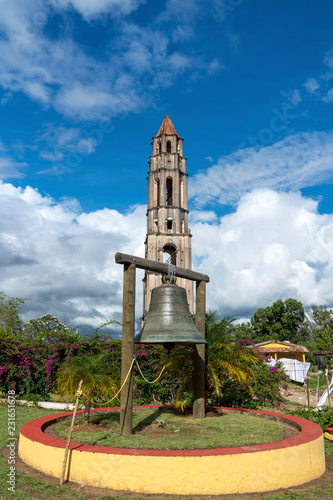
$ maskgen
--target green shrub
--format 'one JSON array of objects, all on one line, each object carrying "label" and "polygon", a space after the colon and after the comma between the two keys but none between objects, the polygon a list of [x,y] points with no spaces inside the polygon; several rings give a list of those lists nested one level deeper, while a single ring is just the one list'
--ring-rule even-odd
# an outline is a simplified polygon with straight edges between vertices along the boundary
[{"label": "green shrub", "polygon": [[323,430],[329,427],[333,427],[333,410],[330,408],[324,408],[324,409],[317,411],[303,409],[290,412],[288,413],[291,415],[297,416],[311,421],[319,425]]},{"label": "green shrub", "polygon": [[252,383],[252,391],[246,386],[240,384],[235,380],[229,379],[224,382],[221,391],[221,396],[216,397],[212,391],[208,394],[208,401],[213,405],[218,405],[230,407],[239,407],[253,409],[258,409],[264,407],[282,408],[283,402],[283,397],[281,393],[282,388],[285,392],[285,396],[289,395],[287,383],[288,378],[280,365],[272,367],[262,361],[253,369],[255,377]]}]

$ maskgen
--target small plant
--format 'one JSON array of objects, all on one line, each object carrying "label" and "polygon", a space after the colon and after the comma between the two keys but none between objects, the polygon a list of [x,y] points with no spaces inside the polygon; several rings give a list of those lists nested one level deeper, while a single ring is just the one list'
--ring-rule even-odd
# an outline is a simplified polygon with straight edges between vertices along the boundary
[{"label": "small plant", "polygon": [[177,399],[175,402],[175,407],[178,412],[183,413],[184,413],[189,403],[188,402],[188,398],[183,398],[185,399]]},{"label": "small plant", "polygon": [[83,379],[82,392],[83,390],[84,413],[84,419],[86,423],[89,423],[91,405],[100,402],[103,404],[105,398],[111,398],[116,394],[119,383],[108,373],[107,360],[106,354],[97,354],[92,356],[77,356],[62,365],[57,374],[57,385],[58,393],[69,398],[75,394],[80,380]]},{"label": "small plant", "polygon": [[157,419],[158,425],[158,427],[165,428],[166,426],[166,421],[163,419]]}]

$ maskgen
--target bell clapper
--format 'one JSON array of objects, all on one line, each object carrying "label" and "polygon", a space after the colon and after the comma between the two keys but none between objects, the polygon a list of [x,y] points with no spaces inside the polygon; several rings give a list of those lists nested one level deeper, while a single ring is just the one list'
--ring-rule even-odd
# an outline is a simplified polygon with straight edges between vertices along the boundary
[{"label": "bell clapper", "polygon": [[163,343],[163,348],[167,350],[167,355],[170,356],[171,352],[171,351],[175,346],[175,342],[170,342],[166,343]]}]

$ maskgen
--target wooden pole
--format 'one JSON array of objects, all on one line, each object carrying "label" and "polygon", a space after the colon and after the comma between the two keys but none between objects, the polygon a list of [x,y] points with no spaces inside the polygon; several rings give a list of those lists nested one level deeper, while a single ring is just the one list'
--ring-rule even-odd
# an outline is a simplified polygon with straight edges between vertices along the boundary
[{"label": "wooden pole", "polygon": [[328,404],[329,406],[331,405],[330,400],[329,384],[328,376],[327,373],[329,372],[326,372],[326,381],[327,387],[328,397],[327,395],[328,400]]},{"label": "wooden pole", "polygon": [[310,409],[310,402],[309,385],[309,379],[307,376],[306,380],[306,384],[307,400],[307,405],[309,411]]},{"label": "wooden pole", "polygon": [[320,386],[319,375],[317,377],[317,402],[319,402],[320,396],[320,389],[319,391]]},{"label": "wooden pole", "polygon": [[[205,418],[205,344],[195,344],[194,364],[193,385],[193,393],[194,397],[193,406],[193,414],[194,418]],[[196,281],[196,327],[201,335],[205,338],[205,316],[206,294],[206,281]]]},{"label": "wooden pole", "polygon": [[[133,359],[134,349],[135,312],[135,282],[136,268],[135,264],[124,263],[123,298],[123,315],[122,338],[122,357],[121,384],[123,384],[130,368]],[[132,417],[133,395],[133,374],[131,374],[124,386],[121,393],[120,418],[120,435],[132,435]]]},{"label": "wooden pole", "polygon": [[77,410],[79,401],[79,397],[78,392],[81,391],[83,381],[82,379],[79,383],[77,392],[75,405],[70,428],[66,445],[64,457],[62,470],[60,478],[60,485],[64,484],[65,473],[66,469],[67,461],[69,449],[72,433],[74,426]]}]

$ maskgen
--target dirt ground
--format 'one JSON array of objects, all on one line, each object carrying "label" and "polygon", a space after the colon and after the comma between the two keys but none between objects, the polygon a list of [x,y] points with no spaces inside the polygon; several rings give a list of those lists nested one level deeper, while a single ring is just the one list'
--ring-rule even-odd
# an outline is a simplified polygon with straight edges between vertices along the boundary
[{"label": "dirt ground", "polygon": [[[286,397],[285,400],[288,407],[289,408],[293,406],[293,402],[297,404],[297,408],[300,408],[299,405],[302,407],[307,408],[307,393],[305,387],[298,386],[296,387],[291,381],[288,385],[288,389],[291,395]],[[318,398],[316,394],[312,391],[309,395],[310,401],[310,406],[316,407],[318,402]],[[330,401],[332,407],[333,404],[333,397],[331,394]],[[328,400],[326,400],[325,406],[328,405]],[[296,410],[296,404],[295,407]]]}]

